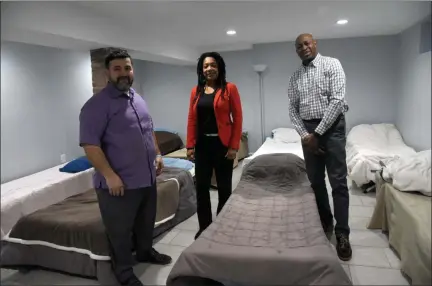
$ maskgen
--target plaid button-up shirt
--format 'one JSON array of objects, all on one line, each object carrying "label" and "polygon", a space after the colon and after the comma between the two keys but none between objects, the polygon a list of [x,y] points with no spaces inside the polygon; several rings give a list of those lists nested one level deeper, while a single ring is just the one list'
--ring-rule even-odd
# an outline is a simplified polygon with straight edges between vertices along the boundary
[{"label": "plaid button-up shirt", "polygon": [[320,123],[316,128],[315,132],[321,135],[327,131],[337,119],[339,115],[348,111],[348,106],[345,99],[345,94],[346,80],[344,71],[340,62],[338,59],[323,56],[318,54],[314,60],[307,66],[302,66],[291,76],[288,90],[289,104],[289,111],[291,120],[297,132],[298,132],[303,139],[308,133],[302,120],[321,119]]}]

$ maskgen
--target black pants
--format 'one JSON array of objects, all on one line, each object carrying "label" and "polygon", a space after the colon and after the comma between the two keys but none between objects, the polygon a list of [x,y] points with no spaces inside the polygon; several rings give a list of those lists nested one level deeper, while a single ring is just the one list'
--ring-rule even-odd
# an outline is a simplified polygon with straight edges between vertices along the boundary
[{"label": "black pants", "polygon": [[215,170],[219,201],[218,200],[217,214],[219,213],[232,193],[232,186],[233,160],[229,160],[225,157],[228,150],[228,148],[224,146],[218,137],[201,136],[197,141],[195,149],[195,169],[196,181],[197,203],[197,211],[200,231],[205,230],[212,222],[212,216],[210,196],[211,178],[212,178],[213,170]]},{"label": "black pants", "polygon": [[[319,140],[319,144],[326,154],[322,155],[316,155],[303,148],[304,155],[308,177],[315,193],[319,214],[324,228],[330,227],[333,223],[333,217],[330,206],[325,180],[325,172],[326,168],[332,190],[332,194],[334,207],[334,214],[336,221],[335,234],[343,233],[349,235],[350,231],[349,224],[349,194],[347,184],[347,179],[346,150],[346,126],[344,117],[342,115],[327,131]],[[309,133],[313,133],[320,121],[304,121],[305,126]]]},{"label": "black pants", "polygon": [[102,218],[106,231],[110,248],[110,252],[113,270],[116,277],[121,283],[129,278],[133,273],[134,259],[132,255],[132,250],[134,246],[138,257],[147,256],[152,247],[154,227],[156,216],[157,192],[156,183],[152,187],[125,190],[122,197],[110,195],[108,190],[104,189],[97,189],[98,200]]}]

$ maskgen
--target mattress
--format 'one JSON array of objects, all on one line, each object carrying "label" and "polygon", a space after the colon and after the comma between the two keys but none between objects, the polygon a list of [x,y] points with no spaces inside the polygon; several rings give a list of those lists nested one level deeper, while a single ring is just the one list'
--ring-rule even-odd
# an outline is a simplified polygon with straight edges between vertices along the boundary
[{"label": "mattress", "polygon": [[[351,285],[351,281],[343,269],[322,228],[313,191],[308,180],[303,159],[293,154],[270,154],[257,157],[245,167],[239,184],[216,219],[179,257],[167,279],[167,286],[187,285],[187,281],[205,279],[228,285]],[[199,281],[194,281],[200,286]]]},{"label": "mattress", "polygon": [[[98,262],[110,261],[108,244],[98,205],[96,193],[93,189],[82,194],[76,195],[56,204],[37,211],[20,219],[9,234],[4,239],[1,260],[2,267],[13,267],[27,265],[45,267],[74,274],[97,277],[101,275],[96,273]],[[192,176],[184,170],[172,168],[166,168],[158,178],[158,197],[156,221],[154,235],[156,236],[193,215],[196,211],[196,199]],[[75,264],[72,268],[68,259],[64,260],[65,257],[73,258]],[[57,261],[54,266],[51,261]],[[53,256],[47,258],[48,254]]]},{"label": "mattress", "polygon": [[370,229],[380,229],[389,233],[389,243],[398,254],[401,260],[401,270],[411,278],[412,285],[429,285],[432,278],[431,271],[431,198],[415,192],[401,192],[395,188],[390,184],[385,182],[377,174],[376,183],[377,187],[376,204],[374,212],[368,227]]},{"label": "mattress", "polygon": [[362,124],[352,128],[347,137],[347,144],[346,144],[348,176],[357,186],[361,186],[375,180],[375,175],[372,171],[381,169],[379,162],[384,161],[399,156],[407,157],[416,155],[415,150],[405,144],[400,133],[393,124]]},{"label": "mattress", "polygon": [[186,159],[187,157],[187,150],[186,148],[182,148],[182,149],[177,150],[163,156],[167,158],[171,158]]},{"label": "mattress", "polygon": [[244,163],[245,165],[251,162],[255,158],[261,155],[270,154],[294,154],[301,158],[304,157],[301,142],[293,143],[287,143],[281,142],[267,136],[266,140],[254,154],[244,159]]},{"label": "mattress", "polygon": [[20,218],[24,216],[51,205],[59,202],[71,196],[85,192],[93,187],[92,177],[94,173],[94,168],[78,173],[72,174],[58,171],[64,164],[58,166],[30,175],[1,185],[1,234],[2,238],[8,233]]}]

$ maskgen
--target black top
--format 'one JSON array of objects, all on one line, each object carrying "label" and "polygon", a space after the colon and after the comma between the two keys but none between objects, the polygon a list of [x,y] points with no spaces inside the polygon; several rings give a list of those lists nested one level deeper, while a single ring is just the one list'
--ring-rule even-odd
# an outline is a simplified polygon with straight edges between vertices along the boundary
[{"label": "black top", "polygon": [[214,110],[214,102],[216,91],[212,92],[214,93],[209,94],[203,93],[199,98],[197,105],[197,117],[198,133],[199,135],[208,134],[217,134],[218,130],[217,123]]}]

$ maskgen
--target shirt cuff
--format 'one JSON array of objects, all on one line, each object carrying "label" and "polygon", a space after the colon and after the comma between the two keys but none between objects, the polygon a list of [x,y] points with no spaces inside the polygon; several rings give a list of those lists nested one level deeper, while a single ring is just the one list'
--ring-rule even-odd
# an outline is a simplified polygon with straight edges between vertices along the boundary
[{"label": "shirt cuff", "polygon": [[323,126],[319,126],[314,130],[314,134],[315,132],[318,136],[322,136],[324,132],[323,128],[324,128]]},{"label": "shirt cuff", "polygon": [[310,134],[308,132],[304,132],[300,134],[301,139],[303,139]]}]

